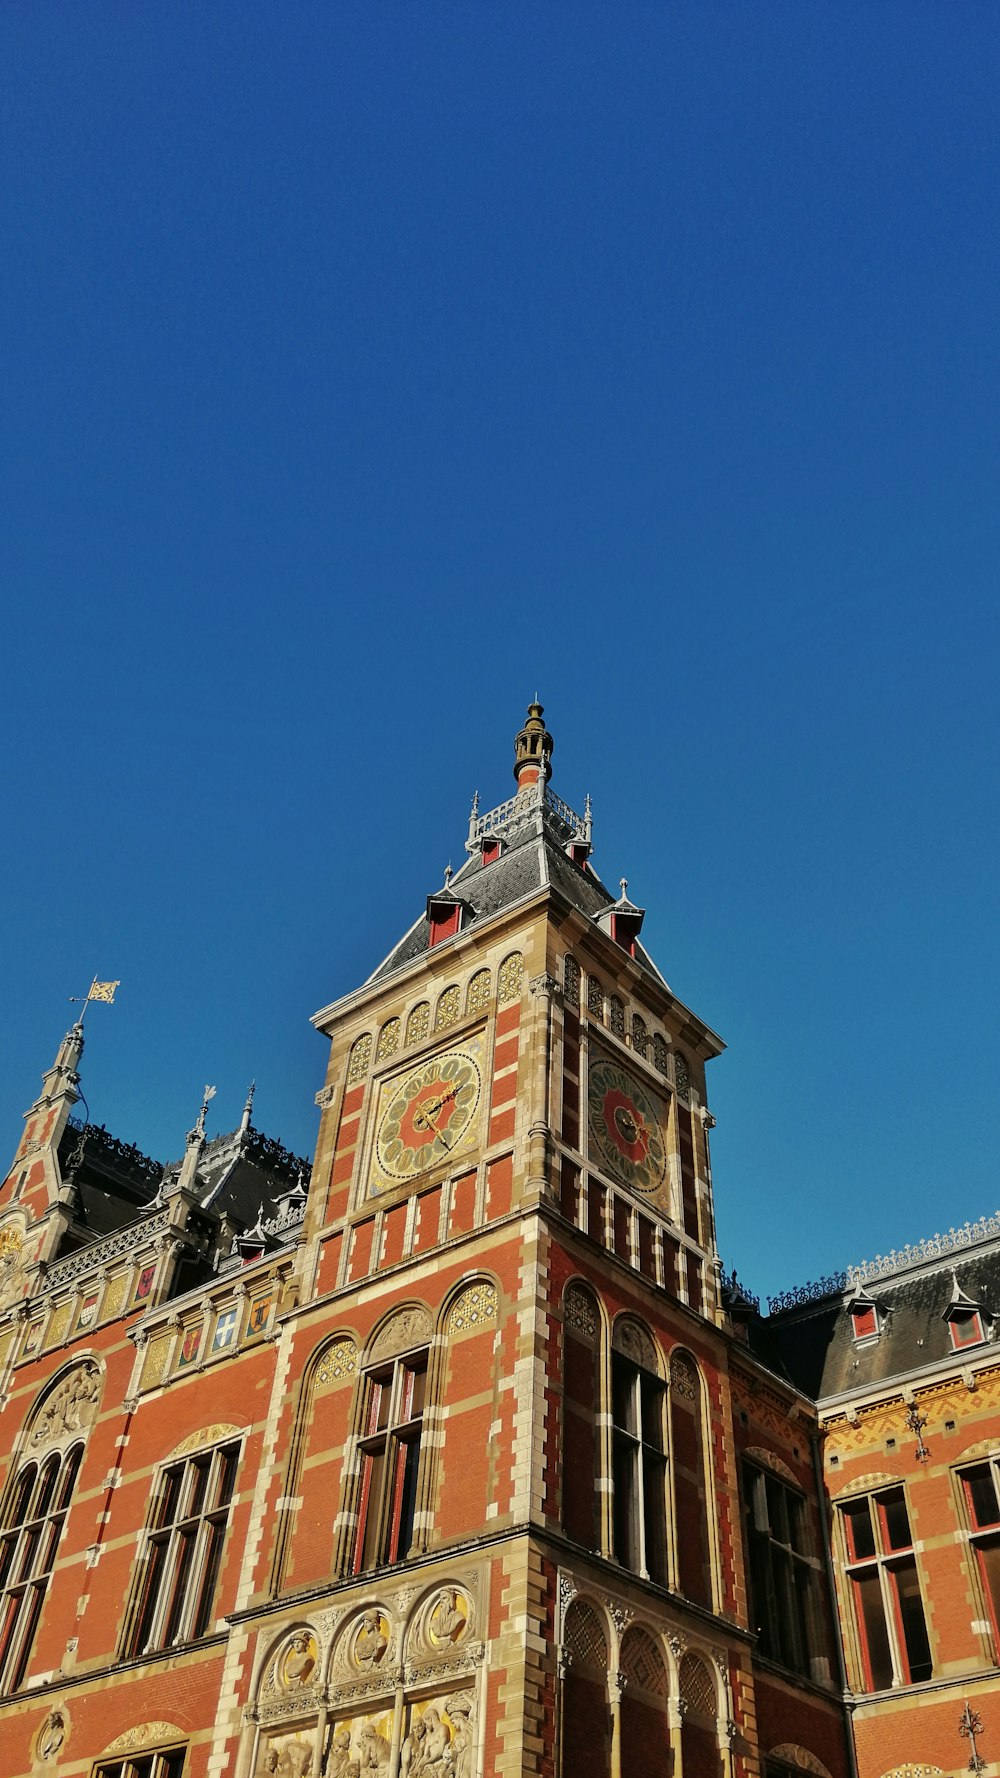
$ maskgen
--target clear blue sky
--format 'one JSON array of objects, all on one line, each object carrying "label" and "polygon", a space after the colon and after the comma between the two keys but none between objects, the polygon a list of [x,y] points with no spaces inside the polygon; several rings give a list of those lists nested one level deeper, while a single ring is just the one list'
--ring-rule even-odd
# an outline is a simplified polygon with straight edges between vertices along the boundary
[{"label": "clear blue sky", "polygon": [[377,963],[461,850],[472,789],[489,804],[510,793],[511,739],[536,688],[556,738],[555,787],[573,804],[594,795],[597,869],[648,908],[646,936],[672,987],[729,1041],[712,1074],[717,1201],[725,1259],[764,1292],[1000,1207],[997,984],[998,136],[1000,13],[993,2],[477,4],[13,3],[0,16],[3,157],[0,471],[4,745],[0,1140],[11,1153],[40,1075],[92,974],[123,979],[118,1005],[90,1013],[84,1084],[93,1117],[163,1159],[180,1154],[206,1081],[218,1083],[214,1128],[232,1127],[254,1074],[260,1126],[311,1151],[325,1053],[307,1018]]}]

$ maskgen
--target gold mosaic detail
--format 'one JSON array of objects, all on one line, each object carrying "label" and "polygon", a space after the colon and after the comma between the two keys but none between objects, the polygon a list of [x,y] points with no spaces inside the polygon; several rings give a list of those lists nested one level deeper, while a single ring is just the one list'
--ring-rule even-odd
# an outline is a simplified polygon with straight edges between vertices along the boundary
[{"label": "gold mosaic detail", "polygon": [[405,1041],[408,1046],[421,1040],[427,1036],[430,1028],[430,1006],[428,1002],[422,1002],[412,1009],[407,1020]]},{"label": "gold mosaic detail", "polygon": [[67,1302],[58,1306],[55,1310],[50,1321],[45,1342],[48,1347],[60,1343],[68,1328],[71,1312],[71,1304]]},{"label": "gold mosaic detail", "polygon": [[496,1321],[498,1313],[498,1300],[495,1285],[486,1281],[473,1284],[464,1290],[451,1309],[448,1320],[448,1333],[463,1332]]},{"label": "gold mosaic detail", "polygon": [[334,1342],[323,1355],[317,1371],[317,1384],[324,1386],[344,1380],[356,1374],[358,1356],[356,1344],[351,1339],[341,1339]]},{"label": "gold mosaic detail", "polygon": [[370,1034],[365,1034],[356,1040],[351,1049],[348,1066],[347,1079],[348,1084],[353,1084],[364,1078],[368,1071],[371,1059],[372,1045],[372,1039]]},{"label": "gold mosaic detail", "polygon": [[489,1004],[492,984],[490,971],[485,969],[475,973],[469,981],[466,998],[466,1013],[470,1015],[484,1010]]},{"label": "gold mosaic detail", "polygon": [[142,1387],[147,1390],[159,1384],[165,1373],[171,1341],[170,1335],[150,1342],[142,1374]]},{"label": "gold mosaic detail", "polygon": [[566,1323],[591,1340],[596,1338],[598,1330],[598,1320],[597,1313],[593,1300],[587,1291],[576,1285],[570,1285],[567,1289],[564,1300],[564,1314]]},{"label": "gold mosaic detail", "polygon": [[108,1319],[117,1316],[122,1308],[128,1291],[129,1275],[125,1273],[119,1273],[110,1280],[106,1292],[102,1312],[102,1319]]},{"label": "gold mosaic detail", "polygon": [[498,1002],[503,1005],[520,997],[524,976],[524,959],[520,953],[513,953],[502,962],[498,975]]},{"label": "gold mosaic detail", "polygon": [[457,985],[451,985],[443,991],[438,1001],[435,1019],[435,1030],[446,1029],[457,1022],[460,1014],[460,992]]},{"label": "gold mosaic detail", "polygon": [[383,1025],[379,1033],[376,1049],[376,1061],[379,1062],[388,1058],[395,1054],[399,1048],[401,1027],[399,1018],[392,1018]]}]

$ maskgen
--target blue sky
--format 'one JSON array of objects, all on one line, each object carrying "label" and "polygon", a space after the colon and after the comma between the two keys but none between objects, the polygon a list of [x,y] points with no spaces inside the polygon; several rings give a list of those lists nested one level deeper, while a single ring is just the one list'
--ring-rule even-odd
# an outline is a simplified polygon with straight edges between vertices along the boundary
[{"label": "blue sky", "polygon": [[594,795],[597,869],[648,908],[645,936],[672,985],[730,1044],[711,1074],[717,1207],[726,1262],[765,1292],[1000,1207],[996,932],[998,269],[1000,15],[988,4],[405,4],[50,4],[6,6],[0,21],[2,404],[0,467],[4,728],[0,1123],[9,1152],[77,994],[94,975],[122,978],[118,1005],[90,1012],[84,1083],[93,1118],[163,1159],[180,1154],[206,1080],[218,1084],[215,1128],[231,1127],[254,1075],[260,1126],[311,1151],[325,1053],[307,1017],[374,967],[461,850],[472,790],[490,804],[510,793],[511,739],[536,688],[556,738],[554,786],[574,805]]}]

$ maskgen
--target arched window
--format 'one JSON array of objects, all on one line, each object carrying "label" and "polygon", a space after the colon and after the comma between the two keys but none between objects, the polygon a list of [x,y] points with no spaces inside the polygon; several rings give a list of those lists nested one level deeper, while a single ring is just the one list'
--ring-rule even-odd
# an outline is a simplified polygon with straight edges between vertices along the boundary
[{"label": "arched window", "polygon": [[701,1382],[695,1361],[685,1352],[678,1351],[672,1356],[670,1368],[670,1400],[671,1456],[673,1475],[679,1586],[688,1598],[707,1606],[712,1605],[712,1583],[709,1538],[709,1522],[704,1455]]},{"label": "arched window", "polygon": [[632,1626],[625,1633],[621,1646],[620,1671],[626,1682],[621,1707],[621,1766],[628,1778],[659,1778],[670,1769],[669,1731],[667,1711],[668,1693],[667,1675],[662,1654],[653,1636],[642,1627]]},{"label": "arched window", "polygon": [[610,1768],[611,1721],[607,1698],[608,1644],[606,1635],[596,1611],[583,1601],[576,1599],[569,1606],[564,1623],[563,1640],[566,1668],[563,1684],[561,1741],[561,1778],[576,1778],[584,1772],[591,1778],[606,1778]]},{"label": "arched window", "polygon": [[385,1327],[373,1347],[373,1360],[361,1378],[359,1458],[353,1541],[349,1564],[352,1574],[407,1559],[413,1539],[425,1404],[428,1355],[427,1346],[400,1351],[413,1340],[427,1337],[430,1325],[423,1311],[404,1311]]},{"label": "arched window", "polygon": [[474,973],[469,982],[466,997],[466,1014],[470,1015],[485,1010],[488,1006],[491,994],[491,973],[487,968]]},{"label": "arched window", "polygon": [[353,1084],[363,1079],[367,1073],[371,1061],[372,1039],[370,1034],[364,1034],[355,1041],[350,1050],[347,1074],[347,1084]]},{"label": "arched window", "polygon": [[201,1448],[166,1464],[154,1485],[151,1516],[140,1560],[137,1590],[123,1649],[129,1658],[197,1640],[210,1633],[214,1626],[217,1586],[234,1495],[240,1444],[238,1439],[213,1447]]},{"label": "arched window", "polygon": [[460,992],[457,985],[451,985],[443,991],[438,1000],[435,1018],[435,1029],[440,1030],[449,1027],[458,1020],[460,1013]]},{"label": "arched window", "polygon": [[592,1018],[603,1022],[605,997],[603,987],[600,981],[592,975],[588,975],[587,982],[587,996],[588,1014]]},{"label": "arched window", "polygon": [[655,1349],[651,1337],[636,1323],[622,1319],[615,1326],[612,1357],[612,1440],[613,1554],[621,1564],[644,1577],[665,1584],[667,1579],[666,1530],[666,1438],[664,1385],[656,1369]]},{"label": "arched window", "polygon": [[522,990],[524,971],[524,961],[521,953],[512,953],[501,963],[498,975],[498,1003],[504,1004],[519,998]]},{"label": "arched window", "polygon": [[564,1299],[562,1504],[564,1530],[571,1539],[593,1550],[600,1549],[599,1509],[602,1496],[597,1484],[600,1469],[597,1414],[600,1388],[600,1324],[597,1302],[588,1288],[576,1280],[568,1285]]},{"label": "arched window", "polygon": [[398,1050],[400,1041],[400,1018],[391,1018],[382,1027],[379,1033],[376,1049],[376,1062],[390,1058]]},{"label": "arched window", "polygon": [[15,1476],[0,1518],[0,1683],[0,1695],[17,1691],[24,1681],[83,1451],[82,1442],[65,1451],[56,1451],[39,1461],[27,1461]]},{"label": "arched window", "polygon": [[665,1075],[667,1071],[668,1047],[666,1040],[661,1034],[655,1033],[653,1039],[653,1062],[655,1067],[661,1074]]},{"label": "arched window", "polygon": [[580,967],[572,955],[567,954],[564,961],[564,996],[566,1004],[575,1008],[580,1005]]},{"label": "arched window", "polygon": [[640,1014],[634,1013],[632,1021],[632,1047],[641,1057],[646,1057],[649,1040],[649,1035],[647,1026]]},{"label": "arched window", "polygon": [[687,1059],[681,1051],[674,1051],[674,1072],[675,1086],[678,1098],[686,1102],[690,1099],[690,1077]]},{"label": "arched window", "polygon": [[406,1026],[405,1041],[408,1046],[421,1040],[428,1035],[430,1024],[430,1006],[428,1002],[421,1002],[412,1009],[408,1017]]},{"label": "arched window", "polygon": [[680,1665],[679,1682],[681,1701],[684,1707],[681,1737],[681,1771],[693,1778],[721,1778],[722,1766],[718,1740],[716,1687],[708,1664],[698,1655],[689,1651],[683,1655]]},{"label": "arched window", "polygon": [[612,1032],[620,1038],[624,1039],[625,1033],[625,1011],[623,1003],[618,996],[612,995],[609,1000],[609,1025]]}]

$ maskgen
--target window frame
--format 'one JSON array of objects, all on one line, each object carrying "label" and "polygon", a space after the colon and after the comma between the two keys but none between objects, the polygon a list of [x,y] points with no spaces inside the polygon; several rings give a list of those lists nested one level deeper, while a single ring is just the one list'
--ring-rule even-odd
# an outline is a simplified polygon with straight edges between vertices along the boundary
[{"label": "window frame", "polygon": [[740,1464],[743,1499],[744,1530],[752,1624],[757,1636],[757,1653],[786,1670],[810,1679],[815,1677],[815,1666],[823,1657],[817,1623],[817,1566],[809,1524],[807,1496],[796,1484],[767,1466],[744,1456]]},{"label": "window frame", "polygon": [[[862,1692],[871,1693],[921,1684],[935,1676],[916,1546],[913,1538],[905,1487],[902,1480],[837,1501],[848,1622],[852,1625]],[[907,1623],[917,1632],[917,1621],[911,1610],[914,1595],[919,1604],[919,1634],[927,1653],[916,1661]],[[879,1684],[878,1663],[888,1662],[888,1679]],[[905,1521],[906,1542],[900,1540],[899,1508]],[[899,1582],[904,1575],[912,1579],[913,1587],[904,1591]],[[865,1512],[863,1542],[857,1535],[862,1522],[862,1508]],[[914,1670],[926,1666],[926,1673]]]},{"label": "window frame", "polygon": [[151,1497],[151,1507],[138,1561],[135,1585],[122,1642],[122,1659],[141,1659],[198,1642],[211,1635],[227,1538],[238,1493],[237,1482],[243,1439],[237,1436],[167,1460],[159,1468]]},{"label": "window frame", "polygon": [[612,1349],[610,1414],[611,1460],[611,1554],[621,1567],[661,1586],[669,1585],[668,1524],[669,1455],[666,1386],[661,1376],[616,1349]]},{"label": "window frame", "polygon": [[[985,1608],[985,1618],[991,1627],[994,1661],[1000,1651],[1000,1451],[956,1466],[955,1474],[970,1557]],[[997,1517],[990,1523],[979,1523],[970,1480],[975,1472],[988,1472]],[[991,1580],[986,1551],[997,1551],[996,1587]]]},{"label": "window frame", "polygon": [[78,1438],[68,1444],[28,1458],[19,1465],[6,1492],[0,1523],[0,1697],[14,1696],[24,1684],[60,1548],[84,1454],[84,1442]]},{"label": "window frame", "polygon": [[368,1366],[362,1376],[359,1404],[358,1471],[355,1493],[355,1520],[350,1544],[349,1572],[355,1576],[406,1561],[412,1546],[421,1478],[430,1348],[424,1346],[389,1356]]},{"label": "window frame", "polygon": [[187,1743],[179,1743],[151,1750],[126,1752],[110,1759],[102,1756],[92,1768],[92,1778],[182,1778],[186,1761]]}]

